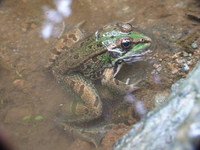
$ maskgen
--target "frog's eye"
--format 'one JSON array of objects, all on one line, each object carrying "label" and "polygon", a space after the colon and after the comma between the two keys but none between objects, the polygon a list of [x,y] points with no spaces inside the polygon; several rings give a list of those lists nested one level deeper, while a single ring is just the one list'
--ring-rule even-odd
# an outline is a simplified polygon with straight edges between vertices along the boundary
[{"label": "frog's eye", "polygon": [[121,41],[121,45],[122,49],[129,49],[131,47],[132,43],[130,39],[122,39]]}]

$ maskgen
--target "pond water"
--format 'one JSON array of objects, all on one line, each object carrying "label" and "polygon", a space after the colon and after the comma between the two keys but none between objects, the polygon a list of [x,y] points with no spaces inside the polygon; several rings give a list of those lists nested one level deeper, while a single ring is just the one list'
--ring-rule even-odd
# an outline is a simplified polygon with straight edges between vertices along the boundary
[{"label": "pond water", "polygon": [[[79,140],[68,134],[58,125],[59,119],[64,119],[63,109],[70,104],[71,98],[67,92],[59,85],[52,75],[46,68],[52,50],[62,29],[64,23],[66,27],[74,26],[82,21],[86,22],[81,26],[87,34],[93,33],[106,24],[121,21],[128,21],[133,19],[132,24],[152,37],[154,44],[153,52],[147,61],[135,63],[124,68],[120,72],[118,78],[123,81],[130,77],[137,81],[142,80],[140,84],[141,90],[135,92],[134,96],[137,100],[142,101],[144,111],[152,110],[156,105],[153,98],[158,94],[168,95],[171,84],[181,77],[184,77],[192,68],[199,58],[199,51],[191,52],[189,47],[186,52],[181,45],[178,46],[174,43],[185,43],[191,45],[199,36],[199,30],[198,23],[192,20],[189,20],[185,14],[192,8],[196,9],[197,5],[195,0],[153,0],[149,1],[145,0],[113,0],[109,1],[105,0],[83,0],[73,0],[71,6],[71,15],[67,17],[62,16],[63,20],[55,23],[58,33],[54,32],[54,35],[45,39],[41,34],[45,21],[49,21],[45,18],[44,8],[57,10],[53,0],[48,0],[44,1],[40,0],[0,0],[0,93],[0,125],[9,136],[11,141],[16,149],[25,150],[51,150],[56,149],[63,150],[70,149],[91,150],[95,148],[93,144]],[[115,141],[128,130],[131,125],[140,119],[133,104],[128,104],[128,111],[123,110],[116,113],[117,109],[112,111],[112,106],[104,106],[110,111],[106,111],[104,120],[109,120],[116,125],[97,149],[111,149]],[[127,116],[131,114],[135,121],[130,121]],[[187,40],[188,35],[192,35],[194,38]],[[180,69],[184,69],[183,64],[187,65],[185,70]],[[186,61],[177,61],[183,59]]]}]

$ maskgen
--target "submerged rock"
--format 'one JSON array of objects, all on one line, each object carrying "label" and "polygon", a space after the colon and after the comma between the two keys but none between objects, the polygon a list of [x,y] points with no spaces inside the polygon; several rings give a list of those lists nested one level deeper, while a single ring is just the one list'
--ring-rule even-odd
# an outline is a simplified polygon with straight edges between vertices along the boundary
[{"label": "submerged rock", "polygon": [[171,89],[171,92],[166,103],[160,107],[150,112],[138,123],[133,126],[131,130],[120,139],[118,141],[114,146],[114,150],[129,150],[133,149],[142,150],[167,150],[172,149],[181,150],[198,149],[200,146],[200,76],[200,61],[188,77],[180,80],[173,85]]}]

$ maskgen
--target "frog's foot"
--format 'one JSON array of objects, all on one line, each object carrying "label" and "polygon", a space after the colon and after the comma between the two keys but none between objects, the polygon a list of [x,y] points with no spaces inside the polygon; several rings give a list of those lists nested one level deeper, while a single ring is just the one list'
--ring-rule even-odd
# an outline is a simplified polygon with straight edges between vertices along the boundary
[{"label": "frog's foot", "polygon": [[76,26],[76,28],[80,28],[82,26],[86,23],[86,20],[83,20],[79,22]]},{"label": "frog's foot", "polygon": [[124,95],[128,93],[130,93],[140,88],[135,85],[138,83],[133,84],[129,84],[129,81],[126,82],[126,83],[119,80],[115,78],[115,76],[113,68],[107,68],[106,70],[105,68],[104,75],[103,73],[104,77],[101,82],[102,82],[102,84],[110,88],[115,91],[116,91],[122,95]]},{"label": "frog's foot", "polygon": [[85,128],[78,127],[73,125],[69,125],[63,122],[61,123],[60,124],[60,125],[64,130],[65,131],[74,136],[75,137],[79,138],[88,142],[93,143],[97,148],[100,145],[101,141],[105,136],[108,130],[111,129],[112,125],[111,124],[109,125],[105,125],[101,127],[97,127]]},{"label": "frog's foot", "polygon": [[135,19],[136,18],[131,18],[130,20],[126,21],[125,22],[125,23],[129,23],[129,24],[133,22]]}]

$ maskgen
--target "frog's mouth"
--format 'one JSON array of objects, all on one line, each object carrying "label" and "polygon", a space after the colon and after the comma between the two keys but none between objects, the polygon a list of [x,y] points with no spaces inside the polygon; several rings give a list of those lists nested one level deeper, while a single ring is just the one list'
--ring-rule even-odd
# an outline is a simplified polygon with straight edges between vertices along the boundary
[{"label": "frog's mouth", "polygon": [[146,49],[148,50],[145,50],[141,52],[136,53],[132,53],[127,56],[125,56],[119,59],[118,61],[121,61],[125,63],[130,64],[134,62],[141,61],[145,59],[146,54],[148,54],[152,52],[150,49]]},{"label": "frog's mouth", "polygon": [[119,65],[117,64],[127,63],[125,64],[130,64],[135,62],[144,60],[146,55],[152,52],[150,49],[143,49],[145,50],[141,50],[138,52],[133,52],[116,59],[114,62],[114,66]]}]

